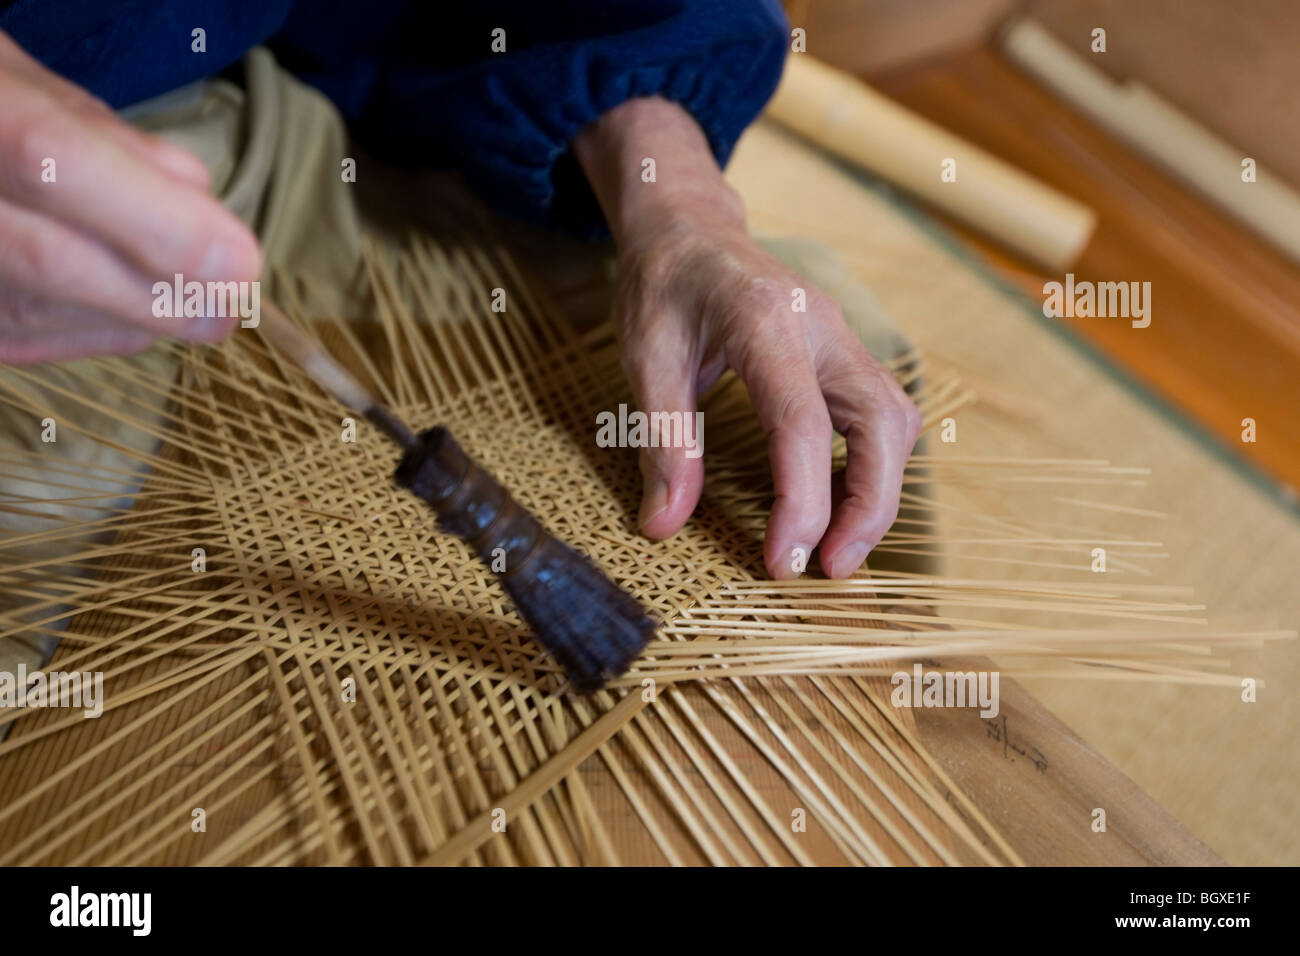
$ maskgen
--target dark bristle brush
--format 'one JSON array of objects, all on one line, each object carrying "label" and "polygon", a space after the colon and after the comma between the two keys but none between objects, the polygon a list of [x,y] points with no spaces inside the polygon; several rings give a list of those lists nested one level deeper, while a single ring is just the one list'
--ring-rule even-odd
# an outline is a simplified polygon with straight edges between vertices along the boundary
[{"label": "dark bristle brush", "polygon": [[381,404],[324,350],[273,305],[263,301],[261,332],[322,388],[378,427],[404,451],[393,481],[427,502],[436,512],[440,526],[462,538],[490,567],[504,556],[504,569],[498,578],[543,647],[551,652],[575,687],[589,694],[626,670],[652,637],[657,625],[640,604],[607,578],[590,560],[551,536],[495,479],[468,456],[444,427],[434,427],[415,435],[389,410]]}]

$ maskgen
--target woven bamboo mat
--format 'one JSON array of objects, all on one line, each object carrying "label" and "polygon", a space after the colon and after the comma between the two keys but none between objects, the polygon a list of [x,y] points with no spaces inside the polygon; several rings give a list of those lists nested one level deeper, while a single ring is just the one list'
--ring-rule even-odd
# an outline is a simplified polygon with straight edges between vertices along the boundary
[{"label": "woven bamboo mat", "polygon": [[[70,541],[107,528],[112,540],[66,559],[92,575],[48,580],[52,558],[13,564],[16,547],[7,548],[6,581],[34,596],[8,629],[51,630],[73,608],[51,669],[104,671],[107,712],[97,720],[55,709],[23,713],[0,750],[0,857],[6,863],[872,863],[1015,862],[1015,855],[919,747],[910,715],[889,705],[871,672],[776,677],[781,664],[736,660],[728,678],[698,683],[698,660],[653,659],[614,689],[585,699],[566,693],[557,667],[536,655],[521,622],[462,543],[431,532],[421,505],[391,487],[392,451],[362,428],[355,444],[341,444],[339,411],[254,336],[238,336],[218,350],[177,350],[177,381],[144,378],[126,367],[103,388],[165,397],[165,428],[124,411],[122,421],[163,439],[132,506],[92,530],[67,520],[50,533]],[[371,259],[375,324],[317,324],[320,337],[410,422],[442,421],[558,533],[589,553],[685,640],[693,610],[727,601],[728,589],[759,574],[767,479],[760,434],[735,427],[710,440],[710,483],[698,519],[669,545],[642,541],[630,522],[640,485],[633,454],[601,454],[589,439],[595,411],[623,401],[612,339],[579,339],[529,298],[507,263],[475,249],[420,243],[398,262]],[[509,287],[514,306],[495,324],[478,318],[494,287]],[[707,411],[711,423],[750,419],[724,388]],[[206,570],[193,570],[192,547],[205,548]],[[75,465],[52,498],[76,488]],[[416,309],[446,321],[419,323]]]},{"label": "woven bamboo mat", "polygon": [[[1110,530],[1163,540],[1162,556],[1140,580],[1188,584],[1219,625],[1295,628],[1300,619],[1300,526],[1293,506],[1245,476],[1225,456],[1194,436],[1149,398],[1126,385],[1011,288],[1005,287],[907,203],[763,121],[742,138],[727,175],[745,199],[754,230],[783,235],[796,234],[822,239],[842,259],[844,280],[864,282],[935,367],[955,371],[981,399],[958,414],[958,443],[932,445],[934,455],[1050,458],[1060,456],[1104,459],[1152,469],[1148,485],[1126,500],[1137,512],[1111,514]],[[1128,685],[1026,678],[1031,693],[1232,864],[1300,864],[1300,749],[1293,744],[1300,726],[1300,646],[1291,641],[1233,659],[1243,670],[1271,682],[1255,704],[1198,687],[1161,685],[1134,694]],[[1008,488],[955,481],[937,483],[938,500],[965,510],[1004,506]],[[988,561],[972,546],[946,548],[946,566],[952,574],[988,574]],[[1030,522],[1060,520],[1064,504],[1020,498],[1016,511]],[[1036,576],[1034,568],[1003,562],[997,572],[1011,578]],[[1155,288],[1153,321],[1177,322],[1179,316],[1160,311],[1160,288]]]},{"label": "woven bamboo mat", "polygon": [[[55,471],[46,502],[101,504],[109,477],[141,484],[125,506],[89,521],[51,517],[52,529],[0,541],[0,579],[28,603],[0,620],[0,633],[63,634],[52,668],[105,671],[107,712],[96,721],[55,709],[0,716],[14,730],[0,746],[0,861],[7,863],[817,863],[1212,862],[1205,848],[1008,680],[1001,738],[970,712],[938,718],[891,705],[886,677],[899,661],[927,661],[960,651],[1029,655],[1007,672],[1088,674],[1099,660],[1160,693],[1174,676],[1222,691],[1234,675],[1187,670],[1189,635],[1078,631],[1080,618],[1183,625],[1189,608],[1124,583],[1079,583],[1077,523],[1128,513],[1122,504],[1075,502],[1072,532],[1060,533],[1057,485],[1130,484],[1105,462],[915,459],[901,521],[880,550],[907,553],[965,541],[988,559],[1015,565],[1024,548],[1050,552],[1026,567],[1060,571],[1052,581],[898,575],[774,587],[761,579],[761,536],[771,494],[762,435],[734,381],[706,402],[708,483],[698,516],[671,542],[645,542],[631,525],[640,484],[633,454],[594,447],[594,414],[627,400],[608,328],[580,337],[521,279],[508,258],[475,242],[442,245],[417,237],[406,254],[370,256],[368,322],[316,321],[310,328],[412,424],[443,423],[558,534],[585,550],[662,619],[661,640],[625,679],[590,699],[572,696],[483,569],[459,542],[431,533],[423,507],[390,487],[393,452],[363,428],[343,444],[339,409],[251,334],[211,350],[174,349],[176,378],[151,375],[128,363],[97,363],[110,376],[62,397],[94,408],[116,399],[119,423],[162,443],[121,474],[91,460]],[[969,396],[955,378],[909,354],[892,366],[902,382],[925,382],[917,397],[929,427],[960,411]],[[5,402],[39,418],[43,384],[37,371],[6,381]],[[1126,542],[1116,570],[1149,575],[1151,541],[1128,533],[1087,526]],[[280,276],[283,304],[300,317],[322,315],[309,284]],[[1119,812],[1109,835],[1088,837],[1087,810],[1103,800]],[[59,558],[24,556],[27,544],[82,546]],[[960,494],[1020,482],[1009,501]],[[511,306],[501,315],[486,310],[492,288],[506,288]],[[14,498],[3,507],[30,518],[36,501]],[[938,501],[925,499],[931,476],[944,479]],[[206,570],[193,570],[192,548],[206,549]],[[106,433],[82,438],[139,449]],[[21,471],[31,454],[10,457],[4,467]]]}]

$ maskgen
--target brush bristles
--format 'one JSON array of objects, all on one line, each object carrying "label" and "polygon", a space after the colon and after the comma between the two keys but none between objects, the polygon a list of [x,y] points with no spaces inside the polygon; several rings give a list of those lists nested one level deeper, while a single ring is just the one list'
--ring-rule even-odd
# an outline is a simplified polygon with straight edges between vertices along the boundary
[{"label": "brush bristles", "polygon": [[608,681],[625,673],[655,633],[656,624],[636,600],[618,587],[584,556],[553,538],[545,538],[521,574],[503,577],[505,588],[540,643],[555,657],[576,689],[586,694],[600,689]]},{"label": "brush bristles", "polygon": [[501,561],[504,587],[542,645],[553,654],[576,689],[589,694],[625,671],[651,638],[656,626],[639,603],[616,586],[587,558],[550,536],[532,514],[515,502],[495,479],[471,460],[446,429],[433,428],[421,433],[409,446],[395,474],[395,481],[432,505],[443,529],[463,538],[491,568]]}]

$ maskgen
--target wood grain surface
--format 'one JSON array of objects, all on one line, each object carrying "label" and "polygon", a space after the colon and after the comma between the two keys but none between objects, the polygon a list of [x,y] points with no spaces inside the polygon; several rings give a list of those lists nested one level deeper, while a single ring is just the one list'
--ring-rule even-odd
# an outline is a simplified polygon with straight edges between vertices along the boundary
[{"label": "wood grain surface", "polygon": [[[1057,100],[993,51],[986,48],[870,78],[874,86],[913,109],[1097,209],[1100,226],[1073,272],[1079,281],[1151,281],[1152,321],[1148,328],[1134,329],[1123,319],[1083,318],[1061,320],[1210,433],[1230,452],[1266,470],[1293,493],[1300,482],[1300,274],[1281,254]],[[1028,294],[1042,301],[1043,283],[1063,277],[1048,275],[955,224],[948,223]],[[1243,418],[1257,422],[1258,441],[1245,444],[1241,439]]]}]

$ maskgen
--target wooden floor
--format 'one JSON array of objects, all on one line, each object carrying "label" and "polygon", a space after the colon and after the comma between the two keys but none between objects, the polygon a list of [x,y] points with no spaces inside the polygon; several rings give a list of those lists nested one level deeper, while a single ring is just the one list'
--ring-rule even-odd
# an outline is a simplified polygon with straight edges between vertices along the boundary
[{"label": "wooden floor", "polygon": [[[1151,325],[1139,330],[1121,319],[1059,319],[1178,409],[1234,455],[1243,457],[1271,476],[1293,497],[1300,488],[1300,269],[1261,240],[1050,94],[991,49],[984,48],[866,78],[880,91],[1091,206],[1099,213],[1099,228],[1073,271],[1077,281],[1151,281]],[[1043,282],[1063,277],[1044,274],[1037,267],[951,223],[958,233],[1033,299],[1043,301]],[[1257,423],[1257,442],[1242,442],[1243,418]]]}]

